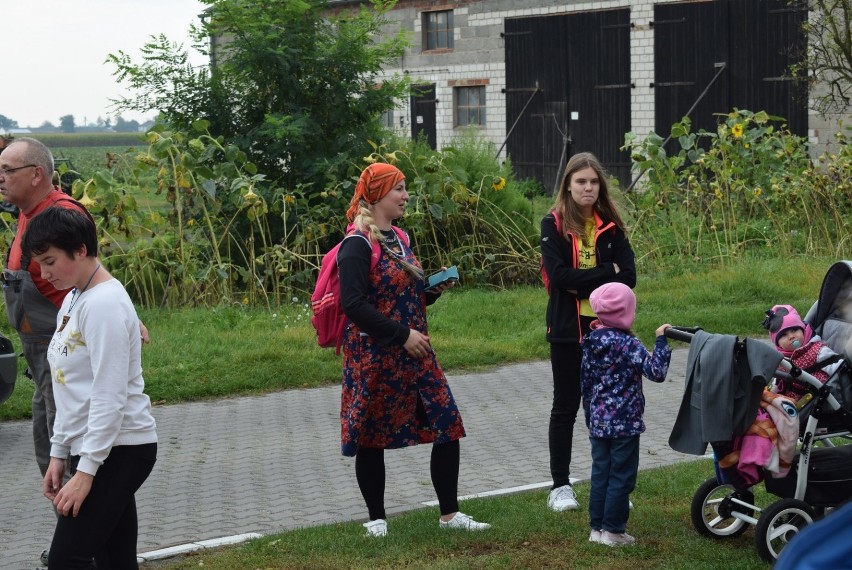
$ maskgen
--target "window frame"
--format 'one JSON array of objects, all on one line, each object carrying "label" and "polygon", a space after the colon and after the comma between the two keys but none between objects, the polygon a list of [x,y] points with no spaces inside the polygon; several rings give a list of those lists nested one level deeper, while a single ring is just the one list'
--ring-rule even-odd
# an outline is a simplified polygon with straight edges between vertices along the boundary
[{"label": "window frame", "polygon": [[[450,51],[454,49],[454,22],[453,9],[447,10],[439,10],[425,11],[422,13],[423,51]],[[445,16],[445,22],[440,22],[441,16]],[[441,38],[445,40],[442,45]]]},{"label": "window frame", "polygon": [[[487,112],[486,85],[472,85],[470,86],[458,86],[454,87],[454,127],[486,127]],[[471,104],[470,94],[477,92],[477,100],[475,104]],[[475,121],[471,121],[471,117],[475,117]]]}]

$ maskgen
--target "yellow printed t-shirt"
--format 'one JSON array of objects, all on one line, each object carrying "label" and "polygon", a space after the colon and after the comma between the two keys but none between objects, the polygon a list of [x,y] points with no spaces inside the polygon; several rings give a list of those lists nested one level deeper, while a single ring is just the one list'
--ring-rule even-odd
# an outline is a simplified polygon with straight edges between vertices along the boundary
[{"label": "yellow printed t-shirt", "polygon": [[[578,247],[579,257],[577,266],[581,269],[591,269],[596,267],[596,260],[594,243],[594,239],[596,226],[594,218],[586,220],[585,226],[586,236],[586,240],[579,240]],[[588,299],[581,299],[580,314],[589,317],[596,317],[595,313],[592,309]]]}]

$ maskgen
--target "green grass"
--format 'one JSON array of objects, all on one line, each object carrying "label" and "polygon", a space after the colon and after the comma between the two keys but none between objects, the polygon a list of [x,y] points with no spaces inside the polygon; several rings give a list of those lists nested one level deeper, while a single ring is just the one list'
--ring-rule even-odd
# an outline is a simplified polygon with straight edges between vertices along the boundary
[{"label": "green grass", "polygon": [[[332,350],[317,347],[306,299],[274,310],[229,305],[214,309],[152,310],[140,311],[140,317],[149,329],[153,341],[142,349],[146,391],[156,403],[170,403],[335,384],[340,381],[341,360]],[[765,310],[777,303],[790,303],[804,313],[816,299],[824,275],[832,260],[787,259],[754,261],[714,269],[695,267],[688,272],[647,275],[640,272],[637,288],[638,306],[635,330],[644,343],[652,344],[654,330],[664,322],[685,326],[700,325],[707,331],[765,338],[766,331],[760,327]],[[544,288],[536,286],[502,291],[457,288],[449,292],[429,308],[430,336],[441,364],[447,370],[473,370],[506,363],[548,359],[550,350],[544,339],[544,316],[547,298]],[[32,385],[23,377],[10,400],[0,407],[0,421],[29,417]],[[3,316],[0,331],[10,332]],[[17,348],[20,344],[16,335],[10,335]],[[21,372],[26,365],[20,360]]]},{"label": "green grass", "polygon": [[[716,540],[699,536],[690,522],[690,504],[697,487],[713,473],[712,462],[703,459],[639,473],[636,491],[631,495],[636,507],[631,515],[627,530],[639,539],[636,546],[614,549],[588,542],[588,514],[584,507],[578,512],[554,513],[546,508],[546,490],[501,497],[469,500],[462,503],[462,510],[492,524],[493,529],[480,533],[448,532],[438,528],[438,512],[435,507],[405,513],[389,520],[389,535],[382,539],[368,539],[359,523],[337,524],[303,529],[267,537],[236,547],[214,551],[204,551],[176,559],[146,564],[142,568],[205,569],[259,568],[266,569],[443,569],[477,569],[488,570],[595,568],[632,570],[649,569],[695,570],[724,568],[732,570],[766,569],[768,565],[760,560],[754,546],[754,528],[737,538]],[[583,506],[588,498],[588,484],[580,484],[576,487]],[[773,499],[760,491],[756,499],[757,505],[765,505]]]},{"label": "green grass", "polygon": [[[713,472],[710,463],[705,460],[640,473],[629,530],[640,539],[636,547],[614,550],[588,543],[586,512],[554,514],[545,508],[545,491],[465,502],[462,509],[495,526],[484,534],[442,533],[437,527],[435,509],[416,510],[390,520],[391,535],[385,540],[367,540],[358,522],[303,529],[219,551],[209,551],[144,566],[173,568],[388,569],[392,568],[435,569],[600,568],[623,569],[765,569],[754,548],[753,530],[738,538],[718,541],[700,537],[691,526],[689,508],[695,489]],[[306,300],[272,311],[244,306],[139,312],[154,340],[142,350],[146,390],[154,402],[167,403],[335,384],[341,376],[340,356],[316,346]],[[763,338],[762,313],[774,303],[791,303],[804,313],[816,299],[825,272],[834,260],[789,258],[781,260],[749,260],[714,268],[686,265],[660,273],[639,272],[636,332],[647,345],[660,323],[701,326],[708,331]],[[544,339],[544,312],[548,298],[542,287],[523,287],[506,291],[458,288],[449,292],[429,309],[430,335],[442,365],[451,371],[548,358],[548,346]],[[11,400],[0,407],[0,419],[18,419],[29,416],[32,383],[22,378]],[[586,486],[579,485],[580,498],[589,496]]]}]

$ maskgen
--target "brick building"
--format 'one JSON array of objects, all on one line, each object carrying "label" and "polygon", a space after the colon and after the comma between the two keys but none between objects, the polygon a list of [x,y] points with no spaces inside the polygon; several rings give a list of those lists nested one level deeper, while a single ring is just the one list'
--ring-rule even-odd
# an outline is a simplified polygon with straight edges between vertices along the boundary
[{"label": "brick building", "polygon": [[[388,74],[405,73],[413,80],[412,96],[385,117],[386,123],[401,133],[416,136],[421,133],[438,149],[466,128],[475,128],[510,157],[520,177],[538,179],[546,189],[551,190],[570,154],[592,150],[624,185],[631,181],[629,156],[620,149],[629,130],[642,137],[652,130],[665,137],[672,123],[690,111],[694,129],[715,130],[718,113],[726,113],[736,107],[783,117],[794,133],[809,137],[816,154],[832,141],[837,118],[825,119],[809,111],[805,82],[791,79],[787,71],[805,50],[800,28],[808,12],[783,0],[705,0],[689,2],[666,0],[400,0],[389,16],[392,29],[409,31],[413,43]],[[350,0],[330,1],[339,10],[361,3]]]}]

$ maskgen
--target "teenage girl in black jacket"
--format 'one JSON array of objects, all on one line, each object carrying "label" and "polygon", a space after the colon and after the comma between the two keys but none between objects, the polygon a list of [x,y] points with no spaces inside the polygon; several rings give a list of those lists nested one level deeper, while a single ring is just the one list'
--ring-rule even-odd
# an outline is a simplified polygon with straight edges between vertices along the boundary
[{"label": "teenage girl in black jacket", "polygon": [[636,285],[635,256],[625,233],[625,227],[610,196],[605,174],[598,160],[590,153],[579,153],[570,158],[551,212],[541,221],[541,251],[544,269],[549,279],[550,287],[546,318],[548,340],[551,344],[551,361],[554,384],[554,394],[549,426],[550,463],[553,485],[547,504],[554,511],[574,510],[579,506],[569,478],[574,425],[581,400],[580,373],[582,354],[580,343],[595,316],[588,302],[589,293],[606,282],[621,282],[632,288]]}]

